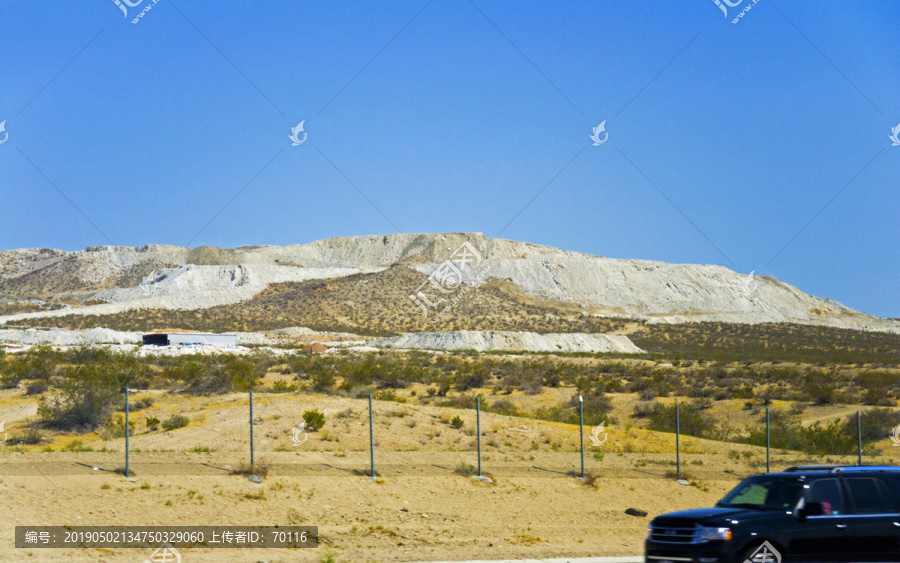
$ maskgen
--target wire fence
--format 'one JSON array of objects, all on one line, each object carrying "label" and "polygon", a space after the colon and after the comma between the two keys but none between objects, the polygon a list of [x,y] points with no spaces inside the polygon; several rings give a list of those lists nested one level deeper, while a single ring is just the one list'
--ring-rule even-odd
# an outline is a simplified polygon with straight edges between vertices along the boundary
[{"label": "wire fence", "polygon": [[515,476],[539,478],[647,478],[701,480],[735,480],[754,473],[782,470],[795,465],[884,463],[877,450],[864,451],[862,418],[857,412],[855,446],[829,455],[809,455],[771,446],[781,440],[769,408],[752,416],[736,411],[725,415],[746,418],[745,434],[765,437],[765,444],[710,440],[686,434],[681,405],[674,405],[671,431],[648,430],[631,422],[585,427],[582,403],[578,403],[581,425],[484,413],[480,395],[473,410],[405,404],[399,402],[304,393],[245,392],[210,395],[191,395],[160,390],[80,386],[47,396],[5,392],[0,399],[0,440],[0,475],[55,475],[116,472],[126,476],[181,474],[211,475],[235,473],[253,475],[316,476],[461,475],[492,478]]}]

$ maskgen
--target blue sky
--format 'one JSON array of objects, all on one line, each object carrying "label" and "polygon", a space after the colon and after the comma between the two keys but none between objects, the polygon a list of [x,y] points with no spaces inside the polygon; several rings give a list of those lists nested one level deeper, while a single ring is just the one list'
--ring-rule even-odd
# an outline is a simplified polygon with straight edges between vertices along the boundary
[{"label": "blue sky", "polygon": [[[329,237],[396,232],[472,231],[611,257],[714,264],[778,278],[809,292],[879,316],[900,318],[898,239],[900,152],[887,137],[900,121],[900,9],[892,0],[852,3],[758,2],[734,25],[731,20],[750,0],[724,14],[713,2],[499,2],[448,0],[380,3],[159,1],[134,25],[130,20],[153,1],[145,0],[125,17],[112,0],[90,2],[0,3],[4,45],[0,58],[0,116],[9,138],[0,147],[0,248],[49,247],[74,250],[97,244],[249,245],[302,243]],[[591,129],[605,119],[608,141],[593,147]],[[292,147],[287,135],[302,119],[308,138]]]}]

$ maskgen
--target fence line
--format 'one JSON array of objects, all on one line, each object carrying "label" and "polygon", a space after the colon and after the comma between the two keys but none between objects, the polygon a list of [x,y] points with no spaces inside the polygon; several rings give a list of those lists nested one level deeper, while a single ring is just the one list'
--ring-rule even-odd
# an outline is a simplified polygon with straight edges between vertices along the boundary
[{"label": "fence line", "polygon": [[[565,464],[553,463],[553,469],[534,466],[525,468],[526,473],[533,469],[578,477],[584,480],[586,476],[584,429],[584,398],[579,395],[579,440],[578,449],[580,456],[580,472],[565,469]],[[135,392],[148,390],[134,390],[127,386],[124,389],[124,476],[132,477],[131,395]],[[675,403],[675,479],[682,479],[685,475],[682,464],[681,413],[681,403]],[[477,476],[483,479],[485,470],[482,443],[481,414],[481,396],[476,396],[475,406],[476,426]],[[368,393],[369,418],[369,478],[376,479],[373,393]],[[254,392],[249,390],[249,428],[250,472],[256,472],[256,444],[254,428]],[[771,423],[770,408],[765,408],[765,471],[770,473],[772,464],[771,443]],[[856,410],[857,448],[857,465],[863,465],[862,421],[861,411]],[[294,464],[299,466],[291,470],[290,464],[274,464],[287,474],[306,473],[309,464]],[[508,464],[496,463],[489,468],[491,472],[509,473],[514,471]],[[465,452],[448,452],[434,451],[425,456],[418,454],[421,458],[433,456],[437,459],[454,453],[461,454]],[[384,465],[385,470],[394,469],[395,465],[389,463]],[[160,467],[171,467],[174,463],[158,463]],[[343,472],[345,469],[336,468],[338,464],[332,464],[334,470]],[[0,461],[0,465],[13,466],[16,462],[10,464]],[[595,468],[594,471],[606,471],[603,467]],[[434,466],[445,471],[450,468]],[[195,462],[189,462],[185,465],[191,465]],[[144,462],[143,467],[150,467]]]}]

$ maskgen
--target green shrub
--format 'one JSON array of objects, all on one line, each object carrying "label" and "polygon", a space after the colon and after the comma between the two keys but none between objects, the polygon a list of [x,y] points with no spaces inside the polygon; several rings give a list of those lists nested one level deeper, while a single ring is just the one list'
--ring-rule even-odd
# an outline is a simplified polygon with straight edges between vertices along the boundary
[{"label": "green shrub", "polygon": [[[802,426],[798,420],[781,411],[772,411],[770,415],[770,425],[771,447],[777,449],[801,451],[810,455],[850,455],[857,451],[856,420],[854,415],[844,422],[837,419],[824,426],[818,422],[806,427]],[[759,446],[766,446],[766,435],[765,424],[752,427],[747,435],[738,441]]]},{"label": "green shrub", "polygon": [[38,444],[42,441],[43,436],[39,429],[34,427],[28,427],[22,435],[9,437],[6,441],[6,445],[16,445],[20,444],[27,445],[34,445]]},{"label": "green shrub", "polygon": [[0,388],[16,388],[22,380],[30,377],[32,368],[29,363],[27,356],[21,355],[12,356],[10,360],[1,365],[2,371],[0,371]]},{"label": "green shrub", "polygon": [[326,419],[324,414],[317,410],[310,410],[303,413],[302,417],[305,423],[306,429],[310,431],[316,431],[325,425]]},{"label": "green shrub", "polygon": [[283,380],[278,380],[273,383],[271,387],[271,391],[277,393],[282,393],[294,391],[296,388],[296,386]]},{"label": "green shrub", "polygon": [[[879,441],[889,436],[892,428],[896,427],[900,422],[900,411],[896,411],[888,408],[876,408],[861,413],[860,420],[861,433],[863,442],[868,443]],[[853,435],[857,434],[857,420],[855,415],[851,415],[846,421],[847,432]]]},{"label": "green shrub", "polygon": [[834,380],[835,378],[833,373],[826,373],[819,370],[811,370],[804,378],[802,389],[808,398],[817,404],[821,405],[834,403],[836,388]]},{"label": "green shrub", "polygon": [[456,473],[463,476],[471,476],[477,474],[477,468],[470,464],[465,463],[464,461],[460,461],[454,471]]},{"label": "green shrub", "polygon": [[522,414],[519,410],[517,405],[508,399],[498,399],[488,406],[483,403],[483,407],[485,411],[508,416],[522,416]]},{"label": "green shrub", "polygon": [[162,422],[163,429],[167,431],[171,431],[179,428],[186,427],[189,423],[189,419],[182,415],[174,415]]},{"label": "green shrub", "polygon": [[159,419],[153,416],[145,418],[145,424],[148,430],[152,431],[156,430],[160,423]]},{"label": "green shrub", "polygon": [[26,386],[26,395],[40,395],[47,391],[50,386],[47,380],[39,379],[41,380],[37,380],[29,381]]},{"label": "green shrub", "polygon": [[378,391],[373,394],[373,398],[376,400],[385,401],[389,401],[401,403],[406,403],[406,399],[403,397],[397,395],[395,391],[391,389],[384,390]]},{"label": "green shrub", "polygon": [[67,385],[62,389],[60,394],[53,397],[42,397],[38,406],[37,413],[46,425],[64,430],[95,429],[106,420],[111,409],[118,396],[116,391],[108,387],[89,385],[82,386],[74,385]]},{"label": "green shrub", "polygon": [[464,364],[461,370],[454,378],[454,383],[458,391],[463,391],[474,388],[480,388],[484,387],[486,382],[490,375],[486,367],[480,363],[474,365]]},{"label": "green shrub", "polygon": [[[714,418],[694,405],[682,404],[680,408],[680,430],[682,434],[704,438],[717,439],[723,439],[722,432],[715,422]],[[672,433],[676,433],[676,405],[655,404],[648,416],[649,420],[648,429],[652,430]]]},{"label": "green shrub", "polygon": [[322,370],[318,370],[310,373],[310,378],[313,388],[317,391],[325,391],[331,388],[335,383],[335,375],[329,371]]},{"label": "green shrub", "polygon": [[254,388],[259,379],[259,372],[255,363],[249,359],[228,354],[222,354],[217,356],[202,356],[194,357],[186,363],[173,369],[169,376],[185,382],[185,391],[194,394],[201,394],[222,393],[236,391],[246,391]]},{"label": "green shrub", "polygon": [[131,400],[129,402],[129,410],[134,412],[146,409],[152,406],[154,402],[151,397],[143,397],[143,398]]},{"label": "green shrub", "polygon": [[451,419],[450,424],[453,428],[460,429],[464,425],[464,421],[463,420],[459,415],[456,415]]},{"label": "green shrub", "polygon": [[[121,414],[117,414],[117,415],[108,419],[105,425],[100,431],[100,435],[104,440],[108,440],[117,438],[121,438],[125,436],[125,417]],[[133,421],[129,421],[129,432],[133,432],[135,423]]]}]

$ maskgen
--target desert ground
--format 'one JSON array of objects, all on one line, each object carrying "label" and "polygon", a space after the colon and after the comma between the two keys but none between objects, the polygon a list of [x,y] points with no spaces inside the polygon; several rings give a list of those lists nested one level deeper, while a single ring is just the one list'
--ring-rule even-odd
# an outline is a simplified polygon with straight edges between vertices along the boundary
[{"label": "desert ground", "polygon": [[[605,427],[606,442],[595,447],[586,428],[586,483],[580,479],[579,426],[482,412],[483,472],[495,481],[487,484],[470,478],[477,463],[474,411],[380,401],[374,403],[376,480],[369,479],[368,400],[299,393],[257,393],[254,398],[254,472],[264,476],[259,484],[242,475],[249,461],[249,397],[245,392],[196,397],[157,391],[150,406],[130,414],[136,428],[130,441],[132,482],[115,471],[124,467],[124,439],[92,434],[47,436],[41,444],[6,446],[0,452],[0,499],[10,525],[308,525],[319,527],[318,549],[181,549],[183,561],[411,561],[640,555],[649,518],[663,512],[711,505],[746,475],[765,470],[765,449],[682,436],[682,470],[688,484],[676,483],[674,436],[623,424]],[[13,526],[0,528],[0,560],[67,561],[143,561],[152,550],[122,549],[15,549]],[[34,415],[37,401],[12,388],[2,392],[2,412],[12,433]],[[303,443],[295,446],[290,438],[304,410],[323,411],[327,422],[319,431],[303,433]],[[178,412],[190,419],[187,426],[169,431],[147,429],[146,418],[162,418]],[[773,451],[773,469],[824,460]],[[614,404],[626,410],[636,398],[624,393],[615,396]],[[630,507],[648,512],[647,517],[625,514]],[[833,457],[827,461],[854,463],[856,459]],[[464,423],[457,428],[450,423],[459,414]],[[532,401],[552,401],[552,396],[536,396]],[[138,405],[147,392],[132,398]]]}]

